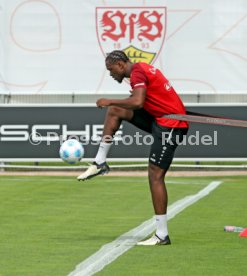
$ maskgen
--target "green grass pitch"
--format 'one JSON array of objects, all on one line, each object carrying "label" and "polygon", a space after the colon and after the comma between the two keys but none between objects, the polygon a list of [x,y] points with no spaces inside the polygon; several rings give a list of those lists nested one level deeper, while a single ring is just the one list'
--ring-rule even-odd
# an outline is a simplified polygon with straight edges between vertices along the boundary
[{"label": "green grass pitch", "polygon": [[[41,276],[66,275],[74,269],[76,265],[94,253],[103,245],[112,241],[119,236],[140,224],[152,216],[153,212],[147,179],[143,177],[113,177],[103,176],[84,182],[77,182],[74,177],[2,176],[0,180],[0,276]],[[247,227],[246,199],[247,195],[247,177],[179,177],[167,178],[167,184],[169,195],[169,204],[186,196],[196,193],[214,180],[222,180],[223,184],[206,197],[189,207],[169,221],[169,231],[172,242],[172,246],[141,247],[135,246],[101,271],[96,275],[218,275],[244,275],[247,269],[246,256],[247,238],[239,238],[237,233],[227,233],[223,231],[224,225],[234,225]]]}]

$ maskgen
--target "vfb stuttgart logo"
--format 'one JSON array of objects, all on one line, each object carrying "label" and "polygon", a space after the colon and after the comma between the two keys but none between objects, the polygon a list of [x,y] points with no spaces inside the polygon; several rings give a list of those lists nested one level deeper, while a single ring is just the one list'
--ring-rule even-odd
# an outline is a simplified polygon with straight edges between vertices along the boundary
[{"label": "vfb stuttgart logo", "polygon": [[151,64],[156,60],[163,46],[166,32],[166,24],[167,12],[166,7],[96,7],[96,25],[98,41],[104,56],[108,53],[114,50],[123,50],[133,63],[138,62],[145,62]]}]

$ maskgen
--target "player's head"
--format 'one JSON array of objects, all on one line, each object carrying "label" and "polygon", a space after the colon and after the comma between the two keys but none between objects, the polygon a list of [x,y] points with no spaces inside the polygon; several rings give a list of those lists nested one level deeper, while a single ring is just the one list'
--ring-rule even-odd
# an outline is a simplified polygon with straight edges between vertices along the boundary
[{"label": "player's head", "polygon": [[109,70],[110,74],[110,76],[120,83],[121,83],[124,78],[127,77],[128,77],[128,64],[131,64],[129,59],[125,53],[122,51],[116,50],[111,52],[106,56],[105,62],[107,70]]}]

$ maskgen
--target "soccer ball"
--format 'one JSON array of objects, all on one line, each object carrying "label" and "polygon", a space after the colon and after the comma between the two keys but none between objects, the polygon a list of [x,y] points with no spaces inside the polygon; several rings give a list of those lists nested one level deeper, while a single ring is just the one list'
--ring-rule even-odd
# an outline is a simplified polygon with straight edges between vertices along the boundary
[{"label": "soccer ball", "polygon": [[71,139],[64,141],[60,148],[59,153],[60,156],[62,160],[70,164],[75,164],[79,162],[80,160],[84,155],[84,149],[81,143],[75,139]]}]

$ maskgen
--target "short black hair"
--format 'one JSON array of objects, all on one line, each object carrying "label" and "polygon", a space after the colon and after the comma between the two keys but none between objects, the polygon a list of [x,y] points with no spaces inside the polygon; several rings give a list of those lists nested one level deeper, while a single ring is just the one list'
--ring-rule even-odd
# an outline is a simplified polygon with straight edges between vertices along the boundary
[{"label": "short black hair", "polygon": [[124,51],[116,50],[113,51],[107,54],[105,61],[110,63],[113,64],[119,61],[123,61],[126,62],[130,61],[128,57],[125,53]]}]

